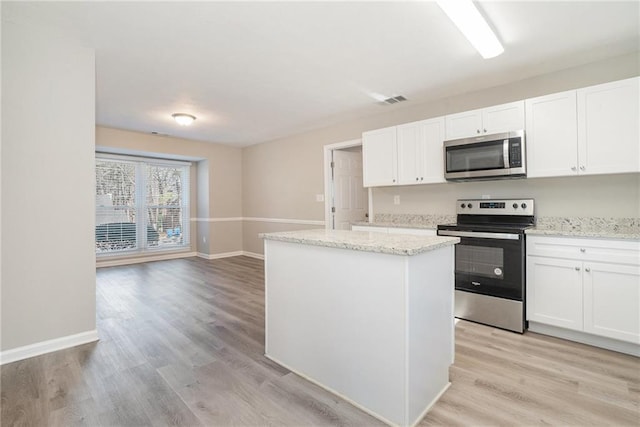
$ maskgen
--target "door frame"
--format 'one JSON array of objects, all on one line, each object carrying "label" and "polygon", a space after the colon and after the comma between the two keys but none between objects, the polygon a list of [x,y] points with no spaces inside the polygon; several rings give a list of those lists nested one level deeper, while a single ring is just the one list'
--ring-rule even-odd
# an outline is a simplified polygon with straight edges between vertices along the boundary
[{"label": "door frame", "polygon": [[[323,168],[324,176],[324,190],[325,212],[325,229],[333,229],[332,212],[331,212],[333,192],[332,189],[332,177],[331,164],[333,151],[343,149],[362,146],[362,140],[360,139],[351,140],[327,145],[323,146],[324,156],[324,164]],[[368,191],[368,206],[369,222],[372,222],[373,215],[372,190],[369,186]]]}]

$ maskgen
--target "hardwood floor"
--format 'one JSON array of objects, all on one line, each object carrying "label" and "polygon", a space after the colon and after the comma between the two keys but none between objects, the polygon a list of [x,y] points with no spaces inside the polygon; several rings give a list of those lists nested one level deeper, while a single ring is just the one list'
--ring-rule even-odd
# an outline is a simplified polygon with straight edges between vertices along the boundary
[{"label": "hardwood floor", "polygon": [[[262,261],[241,257],[209,261],[195,258],[99,269],[97,275],[98,328],[101,341],[1,366],[1,426],[107,426],[178,425],[182,426],[333,425],[381,426],[380,422],[347,403],[264,358],[264,279]],[[456,328],[456,362],[450,371],[452,385],[419,426],[444,425],[640,425],[640,359],[633,357],[531,333],[520,335],[461,321]]]}]

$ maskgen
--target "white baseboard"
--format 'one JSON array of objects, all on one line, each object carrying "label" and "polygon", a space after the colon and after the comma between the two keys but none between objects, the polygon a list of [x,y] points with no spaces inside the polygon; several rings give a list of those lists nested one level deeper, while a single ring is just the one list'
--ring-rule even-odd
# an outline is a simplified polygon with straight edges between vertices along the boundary
[{"label": "white baseboard", "polygon": [[249,257],[257,259],[264,260],[265,258],[264,254],[255,253],[246,251],[243,251],[243,255]]},{"label": "white baseboard", "polygon": [[99,340],[97,329],[76,334],[62,337],[50,340],[40,342],[0,352],[0,365],[1,365],[29,358],[56,351]]},{"label": "white baseboard", "polygon": [[233,257],[238,256],[246,256],[259,259],[264,259],[264,255],[256,253],[244,251],[234,251],[230,252],[211,254],[197,253],[198,257],[209,260],[225,258]]},{"label": "white baseboard", "polygon": [[211,254],[197,253],[198,257],[210,260],[217,259],[239,256],[243,255],[243,251],[232,251],[234,252],[230,252]]},{"label": "white baseboard", "polygon": [[614,351],[635,356],[640,358],[640,345],[629,342],[621,341],[578,331],[569,330],[564,328],[529,321],[529,331],[564,339],[581,343]]},{"label": "white baseboard", "polygon": [[181,252],[175,253],[153,255],[141,257],[131,258],[125,258],[112,260],[106,259],[96,260],[96,266],[98,268],[127,265],[147,262],[168,260],[191,257],[198,255],[196,252]]}]

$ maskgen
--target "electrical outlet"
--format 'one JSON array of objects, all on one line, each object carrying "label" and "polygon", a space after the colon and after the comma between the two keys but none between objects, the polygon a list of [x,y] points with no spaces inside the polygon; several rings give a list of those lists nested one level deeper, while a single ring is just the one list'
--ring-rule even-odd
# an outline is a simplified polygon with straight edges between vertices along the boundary
[{"label": "electrical outlet", "polygon": [[206,243],[206,237],[204,236],[202,236],[202,239],[203,243]]},{"label": "electrical outlet", "polygon": [[324,202],[325,198],[324,200],[324,194],[316,194],[316,202]]},{"label": "electrical outlet", "polygon": [[400,203],[400,196],[398,195],[394,195],[394,197],[393,201],[394,205],[399,205]]}]

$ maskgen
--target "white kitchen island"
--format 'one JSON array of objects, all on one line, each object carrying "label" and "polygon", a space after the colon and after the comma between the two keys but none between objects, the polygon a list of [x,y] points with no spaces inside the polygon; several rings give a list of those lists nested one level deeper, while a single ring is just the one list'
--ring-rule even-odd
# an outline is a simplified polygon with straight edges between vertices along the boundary
[{"label": "white kitchen island", "polygon": [[262,234],[265,240],[266,314],[266,356],[296,373],[340,396],[376,417],[392,425],[408,426],[416,424],[449,386],[448,368],[453,361],[454,339],[453,296],[454,292],[454,245],[460,239],[451,237],[396,235],[374,232],[317,230]]}]

